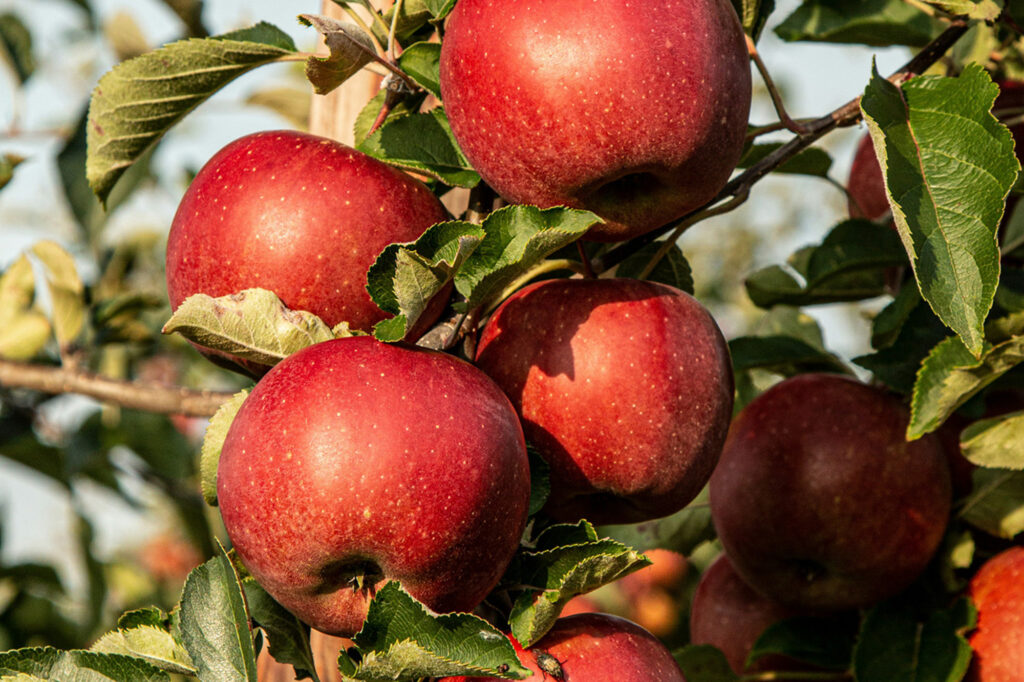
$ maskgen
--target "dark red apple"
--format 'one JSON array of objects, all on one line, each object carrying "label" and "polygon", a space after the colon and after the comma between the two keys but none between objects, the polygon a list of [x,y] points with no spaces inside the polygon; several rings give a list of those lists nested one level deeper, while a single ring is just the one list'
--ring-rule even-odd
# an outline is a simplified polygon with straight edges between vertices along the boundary
[{"label": "dark red apple", "polygon": [[326,633],[349,636],[360,630],[370,597],[385,580],[396,579],[415,597],[437,611],[472,610],[494,587],[518,546],[526,519],[530,482],[525,444],[516,414],[498,387],[476,368],[449,355],[382,344],[369,337],[354,337],[313,345],[283,360],[256,385],[231,424],[220,458],[217,483],[218,503],[227,532],[241,560],[268,593],[303,621]]},{"label": "dark red apple", "polygon": [[970,581],[969,593],[978,611],[978,624],[969,641],[974,653],[970,670],[965,678],[966,682],[1015,682],[1024,679],[1024,547],[1017,546],[1006,550],[986,562]]},{"label": "dark red apple", "polygon": [[[416,240],[430,225],[447,219],[445,209],[423,184],[400,171],[330,139],[293,131],[273,131],[244,136],[221,149],[198,173],[182,199],[172,225],[167,244],[167,283],[171,307],[175,308],[196,292],[218,297],[257,287],[274,291],[288,307],[313,312],[331,326],[347,321],[352,328],[366,330],[387,315],[374,304],[365,289],[367,270],[388,243]],[[440,306],[434,306],[433,319],[440,313]]]},{"label": "dark red apple", "polygon": [[899,401],[880,390],[838,375],[810,374],[784,380],[755,399],[735,418],[710,487],[712,517],[719,537],[737,572],[748,584],[766,596],[791,607],[821,610],[842,610],[867,606],[902,591],[922,572],[941,542],[951,507],[950,476],[943,449],[932,434],[910,443],[904,439],[909,415]]},{"label": "dark red apple", "polygon": [[784,670],[807,670],[805,665],[788,657],[769,655],[760,657],[749,668],[746,662],[755,643],[768,627],[782,620],[807,614],[799,610],[786,607],[763,596],[748,586],[735,571],[726,555],[722,554],[708,568],[702,576],[693,597],[690,614],[690,631],[692,644],[711,644],[723,652],[732,670],[737,674]]},{"label": "dark red apple", "polygon": [[[606,614],[589,613],[560,618],[553,627],[537,644],[525,651],[512,639],[522,664],[535,672],[523,682],[550,682],[555,679],[564,682],[685,682],[681,671],[667,648],[655,637],[639,626],[627,620]],[[500,678],[482,678],[454,677],[443,679],[447,682],[467,682],[489,680],[496,681]]]},{"label": "dark red apple", "polygon": [[528,286],[505,301],[488,322],[480,338],[476,361],[506,392],[521,415],[526,436],[551,467],[552,490],[545,511],[555,519],[569,521],[584,517],[596,523],[630,523],[667,515],[685,506],[705,485],[715,465],[727,430],[733,404],[733,380],[727,346],[711,315],[690,295],[666,285],[629,279],[551,280]]},{"label": "dark red apple", "polygon": [[455,139],[482,178],[509,202],[548,206],[563,205],[595,211],[608,222],[589,231],[589,239],[612,241],[630,238],[672,221],[713,198],[723,186],[741,157],[751,99],[751,76],[744,35],[729,0],[460,0],[450,15],[441,51],[440,87]]}]

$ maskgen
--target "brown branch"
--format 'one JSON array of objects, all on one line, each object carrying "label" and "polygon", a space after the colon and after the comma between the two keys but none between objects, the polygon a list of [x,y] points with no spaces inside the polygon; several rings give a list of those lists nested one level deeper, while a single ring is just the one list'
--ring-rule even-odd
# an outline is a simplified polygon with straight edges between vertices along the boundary
[{"label": "brown branch", "polygon": [[[603,257],[592,260],[592,266],[596,272],[603,272],[613,267],[646,245],[690,220],[693,216],[726,199],[747,193],[755,183],[835,128],[853,125],[860,120],[860,100],[858,96],[826,115],[812,121],[805,126],[806,133],[795,137],[750,167],[727,183],[715,198],[675,221],[620,245],[608,252]],[[967,31],[968,22],[958,19],[951,22],[949,27],[909,61],[889,77],[889,81],[898,84],[915,75],[922,73],[934,63]]]},{"label": "brown branch", "polygon": [[231,392],[199,391],[152,382],[115,380],[82,370],[72,370],[60,367],[24,363],[0,359],[0,386],[11,388],[24,388],[51,394],[76,393],[94,398],[102,402],[150,412],[200,417],[212,416],[223,402],[233,396]]}]

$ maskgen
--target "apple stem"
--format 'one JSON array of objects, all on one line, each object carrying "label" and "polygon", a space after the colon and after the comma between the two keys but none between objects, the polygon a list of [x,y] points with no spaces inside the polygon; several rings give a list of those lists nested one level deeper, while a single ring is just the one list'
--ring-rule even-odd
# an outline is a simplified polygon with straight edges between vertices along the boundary
[{"label": "apple stem", "polygon": [[488,315],[501,304],[504,300],[533,279],[543,274],[559,270],[570,270],[579,274],[584,274],[582,264],[576,261],[568,259],[550,259],[542,261],[509,284],[484,308],[484,314]]},{"label": "apple stem", "polygon": [[[596,272],[605,272],[654,241],[727,197],[735,197],[746,192],[759,180],[836,128],[855,125],[861,118],[859,95],[843,105],[803,126],[806,132],[793,138],[729,181],[715,198],[679,219],[615,247],[602,256],[594,259],[591,264]],[[941,58],[966,32],[969,26],[965,19],[951,20],[949,27],[926,46],[902,67],[888,77],[888,81],[898,84],[915,74],[920,74]]]},{"label": "apple stem", "polygon": [[151,382],[117,380],[75,368],[46,366],[0,359],[0,386],[11,388],[25,388],[50,394],[75,393],[91,397],[105,403],[162,414],[178,414],[197,417],[213,416],[222,403],[232,397],[232,392],[198,391]]},{"label": "apple stem", "polygon": [[596,276],[591,266],[590,260],[587,254],[584,246],[581,240],[577,239],[576,244],[580,257],[583,269],[582,273],[584,278],[589,279],[595,279]]},{"label": "apple stem", "polygon": [[785,128],[798,135],[804,135],[808,133],[809,129],[790,117],[785,108],[781,95],[760,55],[752,38],[745,34],[746,42],[749,55],[753,61],[767,88],[781,123]]},{"label": "apple stem", "polygon": [[705,210],[695,214],[679,223],[669,238],[664,241],[662,245],[639,274],[636,279],[644,280],[648,278],[659,262],[663,259],[686,230],[694,224],[712,216],[727,213],[746,201],[749,195],[749,188],[745,188],[727,202],[717,207]]}]

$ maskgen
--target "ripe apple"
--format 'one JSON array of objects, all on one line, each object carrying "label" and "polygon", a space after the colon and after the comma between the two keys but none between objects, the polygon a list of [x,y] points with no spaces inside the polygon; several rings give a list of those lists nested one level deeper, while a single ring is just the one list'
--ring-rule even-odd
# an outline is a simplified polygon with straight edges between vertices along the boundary
[{"label": "ripe apple", "polygon": [[[294,131],[271,131],[245,136],[224,147],[200,170],[183,197],[172,224],[167,245],[167,283],[171,307],[176,308],[188,297],[199,292],[217,297],[256,287],[273,290],[289,308],[312,311],[332,327],[346,321],[352,328],[365,330],[388,315],[375,306],[365,289],[367,270],[388,243],[416,240],[431,224],[447,220],[445,209],[423,184],[398,170],[332,140]],[[424,318],[422,330],[436,319],[444,302],[440,296],[434,310]]]},{"label": "ripe apple", "polygon": [[628,279],[548,280],[524,288],[505,301],[492,316],[481,335],[475,362],[504,389],[520,414],[526,436],[550,466],[552,489],[545,511],[556,520],[571,521],[584,517],[596,523],[631,523],[667,515],[685,506],[707,482],[718,458],[727,431],[733,403],[733,378],[727,346],[711,315],[690,295],[667,285]]},{"label": "ripe apple", "polygon": [[969,641],[974,653],[971,667],[965,678],[966,682],[1008,682],[1021,679],[1024,674],[1024,547],[1017,546],[1004,551],[986,562],[970,581],[969,593],[978,611],[978,624]]},{"label": "ripe apple", "polygon": [[[548,682],[555,680],[570,682],[684,682],[683,675],[668,649],[655,637],[639,626],[627,620],[607,614],[587,613],[560,618],[553,627],[537,644],[525,651],[510,637],[523,665],[535,672],[523,682]],[[445,682],[466,682],[490,680],[497,682],[498,678],[444,677]]]},{"label": "ripe apple", "polygon": [[737,572],[749,585],[766,596],[791,607],[826,611],[864,607],[900,592],[920,574],[940,544],[948,519],[951,503],[950,476],[943,449],[933,434],[909,443],[904,438],[909,415],[897,399],[877,389],[838,375],[808,374],[782,381],[755,399],[735,419],[710,487],[711,512],[718,535]]},{"label": "ripe apple", "polygon": [[388,579],[397,579],[415,597],[436,611],[472,610],[495,585],[517,548],[526,520],[530,486],[527,453],[516,414],[498,387],[476,368],[449,355],[382,344],[369,337],[352,337],[313,345],[283,360],[256,385],[230,426],[219,462],[216,494],[225,527],[241,560],[270,595],[308,624],[331,635],[350,636],[360,629],[374,591]]},{"label": "ripe apple", "polygon": [[770,655],[760,657],[748,668],[746,661],[756,641],[768,627],[784,619],[805,615],[802,611],[784,606],[763,596],[748,586],[735,571],[727,556],[723,553],[704,572],[694,594],[690,614],[690,632],[692,644],[711,644],[723,652],[732,670],[737,674],[782,670],[807,670],[806,665],[789,657]]},{"label": "ripe apple", "polygon": [[732,5],[726,0],[517,0],[460,0],[448,20],[441,52],[440,87],[454,136],[476,171],[507,201],[548,207],[562,205],[594,211],[608,222],[590,230],[588,239],[611,242],[637,236],[676,219],[716,196],[741,157],[751,99],[751,76],[744,36]]}]

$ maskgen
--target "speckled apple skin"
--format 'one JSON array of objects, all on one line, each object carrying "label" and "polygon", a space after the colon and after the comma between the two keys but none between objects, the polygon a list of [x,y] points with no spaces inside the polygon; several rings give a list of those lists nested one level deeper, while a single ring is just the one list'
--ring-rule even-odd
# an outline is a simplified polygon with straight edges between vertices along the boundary
[{"label": "speckled apple skin", "polygon": [[775,385],[746,406],[733,423],[710,487],[712,517],[718,535],[737,572],[749,585],[770,598],[792,607],[834,611],[868,606],[904,590],[923,570],[941,542],[951,507],[950,475],[942,447],[933,434],[909,443],[904,439],[909,415],[900,402],[880,390],[839,375],[811,374],[796,376]]},{"label": "speckled apple skin", "polygon": [[[521,663],[534,672],[525,682],[663,682],[685,682],[681,671],[668,649],[654,636],[638,625],[628,620],[607,614],[584,613],[558,619],[550,631],[534,646],[525,651],[512,639]],[[537,660],[537,652],[543,652],[556,660],[563,674],[561,679],[542,672]],[[497,681],[501,678],[454,677],[443,678],[444,682]]]},{"label": "speckled apple skin", "polygon": [[712,645],[722,650],[732,670],[737,674],[781,670],[790,671],[811,669],[798,661],[781,655],[769,655],[760,657],[748,668],[746,661],[757,640],[768,627],[782,620],[808,614],[802,611],[784,606],[768,599],[748,586],[735,571],[726,554],[721,554],[704,572],[694,593],[690,611],[690,631],[691,643]]},{"label": "speckled apple skin", "polygon": [[1019,682],[1024,679],[1024,547],[1017,546],[1004,551],[986,562],[970,581],[969,594],[978,610],[978,624],[969,641],[974,653],[971,667],[965,678],[966,682]]},{"label": "speckled apple skin", "polygon": [[[382,344],[366,336],[319,343],[289,357],[264,376],[243,404],[229,430],[219,462],[217,486],[219,506],[227,532],[244,565],[273,597],[308,625],[330,634],[350,636],[360,629],[373,591],[387,579],[398,579],[410,593],[436,611],[472,610],[498,582],[517,547],[525,524],[529,495],[529,468],[521,427],[507,398],[480,370],[449,355]],[[361,590],[340,578],[345,568],[365,562],[376,564],[385,577]]]},{"label": "speckled apple skin", "polygon": [[718,459],[728,427],[733,405],[733,378],[727,346],[713,318],[692,296],[667,285],[628,279],[550,280],[523,288],[501,305],[486,325],[479,342],[476,363],[504,389],[521,416],[526,437],[550,465],[552,490],[545,511],[556,520],[571,521],[584,517],[596,523],[629,523],[664,516],[686,506],[707,482]]},{"label": "speckled apple skin", "polygon": [[171,306],[176,309],[188,296],[199,293],[217,297],[256,287],[273,290],[289,308],[313,312],[332,327],[343,321],[364,331],[389,315],[377,308],[365,290],[367,270],[388,243],[415,240],[431,225],[448,219],[445,209],[424,185],[404,173],[333,140],[294,131],[270,131],[245,136],[225,146],[196,175],[179,205],[168,237],[166,278]]},{"label": "speckled apple skin", "polygon": [[[705,203],[720,190],[741,158],[751,99],[751,73],[743,34],[731,4],[721,0],[460,0],[449,18],[441,51],[440,82],[445,107],[457,142],[484,180],[509,202],[548,206],[562,205],[593,210],[608,222],[587,232],[588,240],[620,241],[650,231]],[[643,173],[610,189],[608,182]]]}]

